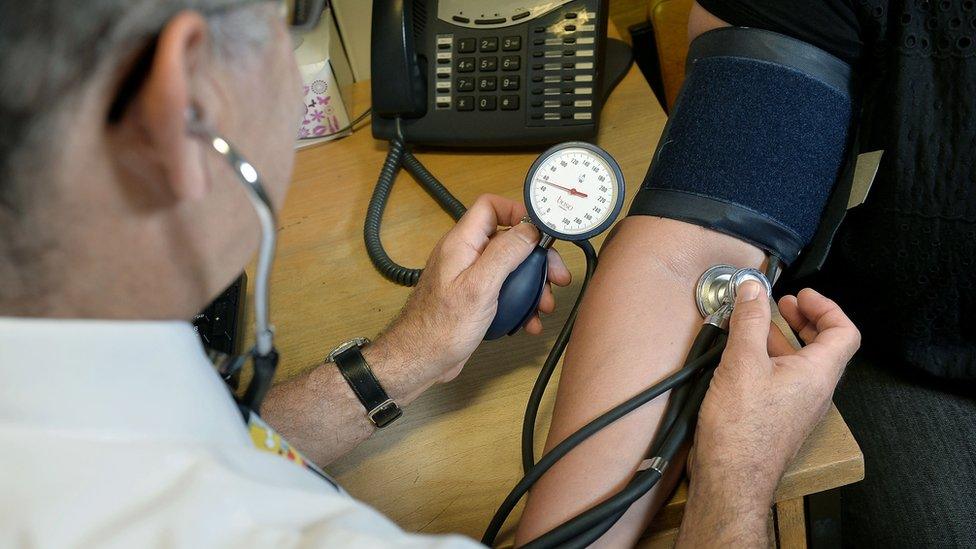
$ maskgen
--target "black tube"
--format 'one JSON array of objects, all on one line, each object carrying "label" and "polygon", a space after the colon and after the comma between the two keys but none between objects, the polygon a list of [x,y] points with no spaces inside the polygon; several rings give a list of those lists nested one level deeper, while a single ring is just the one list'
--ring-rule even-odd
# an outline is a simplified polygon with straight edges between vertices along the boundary
[{"label": "black tube", "polygon": [[573,241],[584,253],[586,260],[586,272],[579,291],[576,301],[545,362],[539,373],[527,403],[526,410],[524,415],[521,442],[523,473],[528,473],[535,463],[534,452],[534,431],[540,404],[551,377],[567,345],[573,329],[580,305],[590,280],[597,266],[598,260],[596,252],[589,240]]},{"label": "black tube", "polygon": [[[670,401],[658,430],[652,442],[650,456],[660,455],[660,447],[672,428],[690,389],[690,382],[672,390]],[[707,352],[718,334],[721,333],[721,329],[711,324],[703,324],[692,345],[684,363],[688,363]]]},{"label": "black tube", "polygon": [[[590,529],[603,529],[604,534],[622,516],[631,505],[651,490],[661,477],[660,473],[652,468],[636,474],[624,489],[602,502],[547,532],[524,546],[524,549],[539,549],[559,546],[581,536],[590,539]],[[654,455],[663,458],[670,464],[682,446],[694,432],[698,411],[709,385],[712,373],[720,358],[725,345],[725,336],[717,338],[715,347],[705,353],[712,357],[711,363],[706,365],[699,376],[687,384],[691,389],[675,420],[671,430],[667,437],[662,441],[660,451]],[[610,518],[615,518],[614,522],[607,525]]]},{"label": "black tube", "polygon": [[601,537],[615,525],[626,512],[626,509],[604,521],[585,533],[562,545],[566,549],[585,549]]},{"label": "black tube", "polygon": [[367,209],[364,225],[364,239],[368,255],[376,268],[386,278],[398,284],[406,286],[415,286],[419,280],[423,269],[405,267],[395,262],[387,253],[380,238],[380,230],[383,214],[399,169],[404,166],[445,211],[457,221],[465,212],[465,208],[410,152],[406,151],[401,137],[397,136],[390,143],[390,148],[379,175]]},{"label": "black tube", "polygon": [[710,364],[721,355],[721,349],[713,348],[694,361],[650,388],[646,389],[593,420],[558,444],[542,457],[539,462],[521,479],[498,508],[482,538],[482,544],[491,545],[505,521],[517,503],[532,485],[553,465],[570,451],[592,435],[629,413],[639,408],[663,393],[689,380],[704,367]]}]

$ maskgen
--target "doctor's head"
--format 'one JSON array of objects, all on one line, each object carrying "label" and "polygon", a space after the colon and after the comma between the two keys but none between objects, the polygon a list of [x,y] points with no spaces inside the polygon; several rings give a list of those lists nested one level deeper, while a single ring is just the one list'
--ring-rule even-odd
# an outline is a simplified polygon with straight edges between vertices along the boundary
[{"label": "doctor's head", "polygon": [[254,0],[38,0],[30,2],[0,2],[0,282],[0,315],[188,318],[235,278],[258,248],[258,221],[232,169],[204,141],[188,132],[189,113],[209,128],[231,140],[260,173],[275,206],[281,207],[292,166],[292,145],[302,107],[300,81],[279,2]]}]

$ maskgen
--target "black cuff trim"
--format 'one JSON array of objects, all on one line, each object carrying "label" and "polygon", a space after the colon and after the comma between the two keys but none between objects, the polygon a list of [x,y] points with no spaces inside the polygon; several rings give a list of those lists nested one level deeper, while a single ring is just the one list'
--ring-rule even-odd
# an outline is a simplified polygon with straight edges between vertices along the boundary
[{"label": "black cuff trim", "polygon": [[796,233],[773,219],[746,207],[714,198],[678,190],[651,188],[643,188],[638,191],[631,205],[628,215],[646,215],[678,220],[701,226],[748,242],[772,254],[788,265],[799,256],[804,244],[800,236]]},{"label": "black cuff trim", "polygon": [[773,31],[744,27],[723,27],[704,32],[690,44],[688,56],[686,60],[686,72],[690,74],[696,61],[713,57],[735,57],[768,62],[780,66],[789,67],[811,78],[815,79],[847,96],[853,95],[853,70],[850,65],[826,51],[803,41]]}]

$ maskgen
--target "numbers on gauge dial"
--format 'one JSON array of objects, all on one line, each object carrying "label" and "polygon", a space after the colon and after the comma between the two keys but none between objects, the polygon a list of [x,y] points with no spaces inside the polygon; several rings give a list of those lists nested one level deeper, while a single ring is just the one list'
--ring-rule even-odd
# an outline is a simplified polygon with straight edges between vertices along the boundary
[{"label": "numbers on gauge dial", "polygon": [[569,235],[579,235],[597,228],[612,214],[617,197],[619,186],[614,173],[603,158],[584,148],[567,148],[553,153],[540,164],[532,178],[530,192],[530,204],[539,219],[552,231]]}]

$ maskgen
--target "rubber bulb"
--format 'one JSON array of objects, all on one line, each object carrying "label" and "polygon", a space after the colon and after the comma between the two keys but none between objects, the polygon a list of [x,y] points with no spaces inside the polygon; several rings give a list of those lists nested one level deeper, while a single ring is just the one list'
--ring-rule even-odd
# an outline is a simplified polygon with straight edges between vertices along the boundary
[{"label": "rubber bulb", "polygon": [[537,246],[529,256],[507,277],[500,290],[497,312],[485,336],[484,340],[494,340],[506,335],[513,335],[528,322],[537,309],[547,280],[548,253],[546,248]]}]

